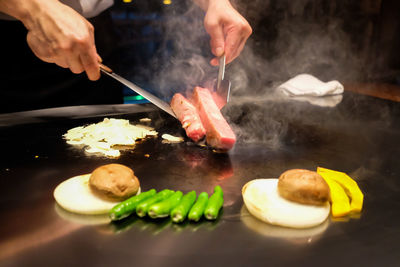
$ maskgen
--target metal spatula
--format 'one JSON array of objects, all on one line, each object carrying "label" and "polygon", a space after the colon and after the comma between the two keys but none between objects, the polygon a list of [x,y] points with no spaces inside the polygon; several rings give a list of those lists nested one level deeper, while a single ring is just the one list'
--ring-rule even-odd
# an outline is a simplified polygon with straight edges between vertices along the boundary
[{"label": "metal spatula", "polygon": [[227,102],[229,102],[230,91],[231,83],[229,80],[225,80],[224,77],[225,71],[225,67],[226,57],[224,53],[219,59],[219,68],[217,82],[215,86],[215,89],[216,95],[214,95],[214,99],[217,105],[220,109],[224,106],[225,106]]},{"label": "metal spatula", "polygon": [[154,95],[141,88],[133,83],[113,72],[112,69],[107,66],[100,63],[100,70],[105,74],[113,78],[123,84],[130,89],[139,94],[152,103],[172,116],[176,118],[176,116],[172,109],[171,110],[170,104],[160,99]]}]

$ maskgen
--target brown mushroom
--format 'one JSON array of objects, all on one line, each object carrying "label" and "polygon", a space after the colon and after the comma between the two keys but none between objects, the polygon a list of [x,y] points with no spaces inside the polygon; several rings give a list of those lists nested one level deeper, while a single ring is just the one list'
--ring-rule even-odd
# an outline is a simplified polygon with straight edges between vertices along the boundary
[{"label": "brown mushroom", "polygon": [[138,192],[140,185],[138,178],[134,174],[133,170],[128,167],[124,165],[118,164],[109,164],[98,167],[94,170],[91,175],[89,181],[89,185],[93,192],[102,197],[107,199],[118,200],[123,200],[128,198],[134,195]]},{"label": "brown mushroom", "polygon": [[296,202],[304,204],[321,205],[325,203],[329,200],[330,194],[330,190],[328,185],[325,181],[317,172],[301,169],[293,169],[284,172],[280,175],[278,183],[278,191],[280,195],[286,199]]}]

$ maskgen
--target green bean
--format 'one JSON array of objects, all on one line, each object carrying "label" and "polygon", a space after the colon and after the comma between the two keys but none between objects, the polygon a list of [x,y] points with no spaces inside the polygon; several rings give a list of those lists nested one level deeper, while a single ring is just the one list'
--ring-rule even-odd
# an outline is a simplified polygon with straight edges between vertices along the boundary
[{"label": "green bean", "polygon": [[208,201],[208,194],[205,192],[201,192],[203,193],[200,193],[197,200],[192,207],[189,212],[188,216],[189,220],[196,221],[196,222],[199,221],[202,216]]},{"label": "green bean", "polygon": [[170,197],[174,192],[174,191],[168,189],[164,189],[152,197],[145,200],[139,204],[136,208],[136,213],[139,217],[143,217],[147,214],[150,207],[152,205],[155,203],[162,201]]},{"label": "green bean", "polygon": [[214,189],[214,193],[213,194],[209,199],[209,200],[204,212],[206,219],[211,220],[215,220],[218,216],[219,212],[223,205],[224,200],[223,197],[223,192],[221,187],[217,185]]},{"label": "green bean", "polygon": [[189,211],[193,205],[196,199],[196,193],[195,191],[191,191],[183,196],[181,202],[171,211],[170,215],[172,219],[173,222],[177,223],[181,222],[185,220]]},{"label": "green bean", "polygon": [[166,199],[160,202],[151,205],[148,211],[148,215],[152,218],[158,218],[167,217],[172,209],[178,205],[182,198],[183,194],[181,191],[176,191],[176,192]]},{"label": "green bean", "polygon": [[134,212],[138,204],[146,199],[150,198],[156,194],[156,189],[152,189],[150,190],[142,193],[129,198],[116,205],[110,210],[109,215],[111,219],[113,221],[122,219],[128,216],[133,212]]}]

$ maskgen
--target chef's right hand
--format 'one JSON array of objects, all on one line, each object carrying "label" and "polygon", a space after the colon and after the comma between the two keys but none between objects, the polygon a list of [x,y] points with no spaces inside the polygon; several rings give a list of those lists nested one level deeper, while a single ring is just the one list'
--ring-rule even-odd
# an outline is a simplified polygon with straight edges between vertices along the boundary
[{"label": "chef's right hand", "polygon": [[54,63],[64,68],[68,68],[74,73],[78,74],[85,71],[90,80],[96,80],[100,78],[100,70],[99,65],[100,57],[97,53],[94,38],[94,28],[87,20],[74,10],[58,1],[50,0],[40,1],[40,4],[35,6],[29,11],[29,15],[25,17],[22,21],[28,30],[27,39],[28,44],[36,56],[45,62]]},{"label": "chef's right hand", "polygon": [[232,6],[229,0],[194,0],[200,7],[206,11],[206,14],[204,20],[204,25],[211,38],[210,43],[212,52],[215,56],[210,63],[216,67],[219,63],[218,58],[225,53],[226,57],[226,63],[228,64],[238,57],[244,47],[247,40],[252,32],[252,28],[244,17],[240,15],[238,11]]}]

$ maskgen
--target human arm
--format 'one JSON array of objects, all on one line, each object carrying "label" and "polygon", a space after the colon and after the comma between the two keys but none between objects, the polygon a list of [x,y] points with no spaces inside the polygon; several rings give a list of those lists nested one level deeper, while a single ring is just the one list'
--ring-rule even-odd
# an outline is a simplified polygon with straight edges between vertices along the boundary
[{"label": "human arm", "polygon": [[73,9],[57,0],[0,0],[0,11],[14,17],[22,22],[28,30],[27,39],[27,43],[35,55],[42,60],[46,62],[53,63],[65,68],[69,68],[73,73],[82,73],[84,70],[90,80],[97,80],[100,76],[99,62],[100,58],[96,50],[94,39],[94,28],[88,21]]},{"label": "human arm", "polygon": [[228,0],[194,0],[194,2],[200,6],[206,13],[204,20],[204,25],[207,32],[211,38],[210,43],[212,52],[215,57],[209,62],[214,66],[218,65],[218,57],[222,55],[225,52],[227,63],[232,62],[242,51],[247,40],[252,32],[251,27],[244,17],[240,15],[238,11],[234,8]]}]

